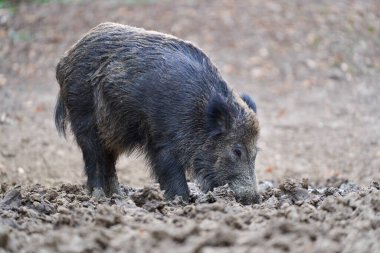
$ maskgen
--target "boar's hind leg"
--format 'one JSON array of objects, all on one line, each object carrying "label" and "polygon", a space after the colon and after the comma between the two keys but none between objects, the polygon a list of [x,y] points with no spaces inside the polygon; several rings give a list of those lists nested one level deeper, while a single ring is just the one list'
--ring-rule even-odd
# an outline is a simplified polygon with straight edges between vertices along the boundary
[{"label": "boar's hind leg", "polygon": [[83,158],[85,165],[85,172],[87,176],[87,185],[92,195],[97,198],[101,198],[105,197],[105,167],[107,164],[108,160],[100,139],[97,132],[97,129],[92,119],[91,115],[87,114],[88,115],[76,115],[76,111],[73,111],[70,116],[72,124],[71,124],[73,132],[76,138],[77,142],[81,149],[83,154]]},{"label": "boar's hind leg", "polygon": [[[110,197],[115,193],[120,195],[121,193],[115,167],[116,159],[116,155],[111,152],[106,151],[98,142],[94,145],[92,150],[86,149],[83,152],[83,156],[85,161],[86,167],[85,167],[88,178],[88,184],[91,191],[92,188],[92,195],[96,198],[101,198],[105,196]],[[95,163],[95,167],[93,166]]]},{"label": "boar's hind leg", "polygon": [[165,198],[171,200],[175,198],[175,196],[181,196],[184,201],[188,201],[189,197],[189,191],[186,180],[185,171],[182,165],[180,165],[171,152],[165,152],[162,150],[159,152],[149,152],[151,157],[151,161],[153,172],[159,183],[161,189],[165,191]]},{"label": "boar's hind leg", "polygon": [[104,171],[101,165],[104,163],[105,158],[101,148],[97,140],[97,136],[93,134],[86,134],[86,136],[77,136],[78,143],[82,150],[85,166],[85,170],[87,177],[87,185],[92,195],[96,198],[100,198],[105,197],[105,191],[104,193],[105,185],[105,178]]}]

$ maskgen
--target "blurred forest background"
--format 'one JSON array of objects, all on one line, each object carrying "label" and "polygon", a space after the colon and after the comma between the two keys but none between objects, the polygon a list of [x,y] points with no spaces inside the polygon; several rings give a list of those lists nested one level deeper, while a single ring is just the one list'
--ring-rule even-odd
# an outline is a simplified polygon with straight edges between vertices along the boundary
[{"label": "blurred forest background", "polygon": [[[46,0],[18,1],[0,0],[0,182],[55,184],[61,182],[84,183],[81,154],[70,136],[69,142],[57,136],[53,121],[53,113],[58,86],[55,79],[55,67],[61,55],[87,31],[101,22],[112,21],[172,34],[186,40],[191,41],[204,50],[218,67],[226,81],[238,92],[247,92],[256,100],[262,129],[260,143],[262,150],[258,157],[257,166],[258,179],[281,179],[285,177],[310,178],[317,181],[332,177],[344,177],[363,184],[379,178],[380,164],[380,4],[378,0],[353,1],[349,0],[330,1],[326,0],[263,1],[257,0],[238,1],[230,0],[187,0],[169,1],[147,0],[75,1],[71,0],[53,1]],[[118,165],[121,184],[140,186],[150,181],[142,158],[122,158]]]}]

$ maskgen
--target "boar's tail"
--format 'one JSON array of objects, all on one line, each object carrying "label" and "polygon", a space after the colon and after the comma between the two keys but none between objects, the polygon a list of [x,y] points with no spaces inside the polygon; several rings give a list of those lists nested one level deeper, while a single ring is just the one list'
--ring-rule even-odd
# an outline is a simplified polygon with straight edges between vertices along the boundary
[{"label": "boar's tail", "polygon": [[64,136],[66,139],[66,113],[67,115],[66,107],[62,98],[61,93],[59,93],[58,96],[55,109],[55,124],[59,134]]}]

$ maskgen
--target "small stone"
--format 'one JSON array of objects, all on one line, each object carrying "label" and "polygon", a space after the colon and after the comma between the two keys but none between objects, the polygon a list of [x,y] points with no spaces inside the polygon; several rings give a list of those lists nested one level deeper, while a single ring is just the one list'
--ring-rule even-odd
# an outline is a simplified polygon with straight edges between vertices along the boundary
[{"label": "small stone", "polygon": [[328,187],[324,190],[324,194],[327,196],[333,195],[336,191],[336,188],[332,187]]},{"label": "small stone", "polygon": [[357,192],[359,189],[358,185],[355,184],[351,182],[346,182],[348,183],[344,183],[339,187],[339,191],[342,196],[344,196],[352,192]]}]

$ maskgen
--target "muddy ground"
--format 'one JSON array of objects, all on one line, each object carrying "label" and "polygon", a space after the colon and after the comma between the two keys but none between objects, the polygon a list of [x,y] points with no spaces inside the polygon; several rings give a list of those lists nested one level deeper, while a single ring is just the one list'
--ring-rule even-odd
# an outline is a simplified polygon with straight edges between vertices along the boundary
[{"label": "muddy ground", "polygon": [[101,202],[91,198],[82,186],[66,184],[55,187],[46,187],[41,185],[8,187],[5,183],[1,185],[0,202],[0,252],[192,252],[380,252],[380,187],[378,182],[374,182],[368,187],[360,187],[352,183],[335,180],[330,180],[325,188],[315,188],[306,181],[299,183],[287,179],[277,187],[267,180],[260,185],[264,201],[261,205],[243,206],[234,201],[233,194],[226,185],[206,194],[199,192],[195,185],[191,184],[191,203],[187,204],[178,199],[172,202],[164,201],[161,192],[157,190],[158,186],[151,186],[141,189],[123,188],[124,197],[116,195]]},{"label": "muddy ground", "polygon": [[[218,0],[210,1],[183,0],[175,1],[116,1],[19,1],[9,8],[0,9],[0,252],[126,252],[172,251],[177,252],[247,252],[251,251],[290,252],[380,252],[379,190],[380,174],[380,5],[377,0],[355,1],[344,0],[246,1]],[[126,196],[119,196],[99,202],[89,198],[83,187],[84,179],[80,152],[70,136],[68,142],[58,137],[52,118],[58,86],[54,76],[54,68],[63,52],[93,26],[105,21],[113,21],[169,33],[193,42],[204,50],[218,67],[226,80],[235,90],[247,92],[256,99],[261,127],[260,152],[257,162],[257,172],[264,200],[261,205],[243,206],[236,203],[226,187],[204,196],[192,185],[193,198],[190,204],[165,202],[150,179],[142,157],[121,158],[118,164],[118,173]]]}]

